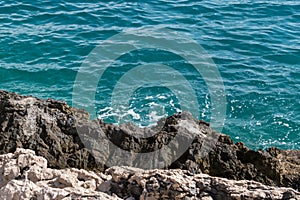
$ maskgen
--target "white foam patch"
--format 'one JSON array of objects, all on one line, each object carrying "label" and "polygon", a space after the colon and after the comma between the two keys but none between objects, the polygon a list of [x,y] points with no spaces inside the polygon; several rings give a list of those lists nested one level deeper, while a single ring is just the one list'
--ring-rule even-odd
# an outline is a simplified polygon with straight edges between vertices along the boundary
[{"label": "white foam patch", "polygon": [[152,96],[146,96],[145,100],[146,98],[146,100],[155,98]]},{"label": "white foam patch", "polygon": [[162,118],[167,117],[167,116],[166,114],[162,115],[160,115],[155,111],[151,111],[149,115],[148,116],[150,120],[149,126],[154,125],[155,125],[157,121],[158,121]]},{"label": "white foam patch", "polygon": [[139,120],[141,118],[139,114],[137,113],[132,109],[131,109],[129,110],[128,110],[127,114],[132,116],[134,118],[132,119]]},{"label": "white foam patch", "polygon": [[163,105],[158,102],[154,101],[154,99],[167,99],[166,95],[158,95],[154,96],[145,96],[147,100],[153,99],[153,101],[149,101],[148,103],[140,105],[137,109],[135,102],[131,102],[131,104],[127,106],[121,105],[117,108],[111,107],[106,107],[99,110],[98,114],[98,118],[105,120],[109,118],[111,119],[114,118],[115,124],[119,124],[123,123],[132,122],[138,126],[143,127],[148,126],[148,127],[156,125],[158,121],[172,114],[167,112],[166,109],[171,110],[174,112],[182,112],[182,110],[175,104],[172,98],[168,104],[169,105]]},{"label": "white foam patch", "polygon": [[167,99],[167,97],[163,95],[157,95],[156,97],[159,99]]}]

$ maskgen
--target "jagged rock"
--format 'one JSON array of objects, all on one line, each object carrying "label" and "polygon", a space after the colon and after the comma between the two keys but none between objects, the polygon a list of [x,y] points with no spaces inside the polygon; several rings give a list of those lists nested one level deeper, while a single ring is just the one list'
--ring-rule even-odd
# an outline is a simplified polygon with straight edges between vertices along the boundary
[{"label": "jagged rock", "polygon": [[83,120],[88,120],[89,115],[83,111],[75,109],[69,107],[66,103],[49,99],[47,100],[42,100],[31,97],[20,96],[14,93],[8,93],[4,91],[0,91],[0,154],[14,152],[18,148],[28,148],[32,149],[40,155],[46,158],[50,167],[59,168],[74,167],[88,169],[95,169],[104,170],[103,165],[96,165],[93,157],[84,146],[82,143],[74,125],[75,121],[73,113],[81,114]]},{"label": "jagged rock", "polygon": [[165,170],[146,170],[129,167],[113,167],[108,169],[103,173],[81,170],[73,168],[69,169],[55,169],[47,168],[47,159],[35,155],[34,151],[27,149],[18,149],[13,153],[0,155],[0,193],[1,199],[10,200],[26,199],[47,200],[58,199],[63,200],[84,199],[88,200],[95,199],[106,200],[113,199],[140,200],[171,199],[212,199],[216,200],[247,199],[300,199],[300,193],[290,188],[284,188],[268,186],[262,184],[258,182],[244,180],[238,181],[215,177],[204,174],[193,174],[186,170],[177,169]]},{"label": "jagged rock", "polygon": [[[118,126],[107,124],[99,120],[90,121],[87,111],[69,107],[65,102],[50,100],[43,100],[31,97],[0,91],[0,154],[11,153],[18,148],[28,148],[34,150],[36,154],[44,157],[48,162],[48,167],[61,169],[73,167],[103,172],[108,167],[114,165],[125,165],[144,168],[159,168],[184,169],[196,173],[206,173],[210,175],[239,180],[245,179],[258,181],[264,184],[291,187],[300,190],[300,150],[280,150],[276,148],[272,148],[265,150],[254,151],[248,148],[241,142],[234,144],[230,137],[222,134],[218,134],[210,128],[208,123],[194,119],[189,113],[179,113],[159,121],[157,126],[150,128],[139,128],[132,124],[125,124]],[[10,168],[11,172],[6,172],[7,177],[18,173],[18,169]],[[101,146],[96,141],[102,141]],[[191,141],[189,146],[183,147],[190,143],[185,141]],[[164,148],[168,145],[172,148]],[[178,141],[174,141],[177,136]],[[61,176],[61,181],[65,180]]]},{"label": "jagged rock", "polygon": [[112,167],[105,172],[113,177],[107,181],[110,186],[110,191],[116,194],[120,197],[129,196],[135,199],[145,200],[166,199],[212,199],[216,200],[261,199],[300,199],[300,193],[290,188],[283,188],[268,186],[262,184],[258,182],[245,180],[235,181],[217,177],[213,177],[206,174],[193,174],[188,171],[176,169],[170,170],[144,170],[127,167]]},{"label": "jagged rock", "polygon": [[221,134],[212,151],[206,156],[201,155],[198,150],[201,148],[201,138],[197,138],[187,152],[177,161],[170,167],[186,169],[191,164],[187,163],[190,160],[200,170],[204,173],[214,176],[223,177],[236,180],[254,180],[269,185],[273,185],[291,187],[298,190],[300,189],[300,150],[281,150],[274,147],[264,150],[254,151],[248,148],[241,142],[234,144],[230,137]]},{"label": "jagged rock", "polygon": [[5,154],[0,156],[0,181],[0,193],[1,199],[10,200],[26,199],[47,200],[57,199],[61,200],[82,199],[108,199],[106,200],[121,199],[117,197],[106,194],[96,189],[107,179],[107,176],[103,174],[98,174],[81,169],[60,169],[62,170],[47,168],[47,161],[45,158],[35,155],[34,151],[27,149],[18,149],[13,153]]}]

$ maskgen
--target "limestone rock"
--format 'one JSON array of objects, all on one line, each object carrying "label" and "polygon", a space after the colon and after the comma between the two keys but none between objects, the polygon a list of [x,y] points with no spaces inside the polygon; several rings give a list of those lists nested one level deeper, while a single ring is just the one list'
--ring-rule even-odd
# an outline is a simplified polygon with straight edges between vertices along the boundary
[{"label": "limestone rock", "polygon": [[0,91],[0,152],[1,154],[13,152],[18,148],[28,148],[34,150],[37,154],[46,158],[50,167],[59,168],[75,167],[78,168],[104,170],[103,165],[97,165],[93,157],[83,145],[74,125],[75,122],[74,113],[81,116],[81,120],[85,121],[89,120],[89,115],[84,111],[76,109],[70,108],[66,103],[49,99],[47,100],[42,100],[28,96],[21,96],[14,93],[9,93],[4,91]]},{"label": "limestone rock", "polygon": [[81,199],[108,199],[106,200],[121,199],[115,196],[111,196],[96,190],[105,180],[100,176],[106,177],[105,175],[87,171],[82,169],[60,169],[62,170],[47,168],[47,161],[45,158],[35,155],[34,151],[27,149],[18,149],[13,153],[0,155],[0,180],[0,195],[1,199],[10,200],[26,199],[47,200],[58,199],[62,200]]},{"label": "limestone rock", "polygon": [[105,172],[112,176],[111,180],[106,181],[110,186],[110,192],[116,194],[120,197],[129,196],[135,199],[145,200],[164,199],[207,199],[222,200],[255,199],[300,199],[300,193],[290,188],[283,188],[268,186],[262,184],[258,182],[245,180],[238,181],[230,180],[224,178],[214,177],[204,174],[191,174],[189,171],[176,169],[170,170],[144,170],[127,167],[112,167]]},{"label": "limestone rock", "polygon": [[274,147],[264,150],[254,151],[248,148],[241,142],[234,144],[230,137],[226,135],[220,134],[218,141],[210,152],[204,156],[199,153],[199,149],[201,149],[202,139],[203,138],[197,137],[187,152],[177,161],[170,167],[175,168],[188,169],[192,162],[199,171],[214,176],[223,177],[236,180],[254,180],[268,185],[279,186],[292,187],[295,189],[300,190],[300,150],[281,150]]},{"label": "limestone rock", "polygon": [[[208,123],[194,119],[189,113],[179,113],[159,121],[157,125],[151,128],[139,128],[132,124],[125,124],[118,126],[107,124],[99,120],[90,121],[87,111],[72,108],[63,102],[50,99],[43,100],[28,96],[22,96],[17,94],[0,91],[0,154],[14,153],[17,148],[32,149],[38,155],[47,160],[47,166],[56,169],[74,168],[98,171],[103,171],[113,165],[124,165],[143,168],[157,168],[180,169],[188,170],[193,173],[204,173],[215,176],[236,180],[254,180],[269,185],[290,187],[300,190],[300,150],[282,150],[275,148],[264,150],[255,151],[248,148],[241,142],[234,144],[230,137],[216,132],[210,128]],[[7,180],[19,173],[20,168],[9,167],[3,173],[3,179]],[[38,173],[31,173],[32,180],[39,180]],[[182,141],[191,141],[190,145],[185,148]],[[27,161],[23,158],[19,158],[18,165]],[[44,172],[44,176],[51,178],[52,174]],[[149,152],[153,152],[149,157],[141,156]],[[171,148],[160,152],[165,146],[171,146]],[[59,177],[60,181],[66,184],[64,177]],[[101,146],[96,141],[104,141]],[[122,151],[128,152],[124,157]],[[92,188],[94,183],[89,183]],[[179,139],[174,142],[174,138]],[[14,166],[14,162],[9,164]],[[117,147],[117,150],[112,147]]]},{"label": "limestone rock", "polygon": [[[52,169],[47,167],[47,162],[45,158],[35,155],[34,151],[27,149],[18,149],[13,153],[0,155],[0,192],[1,199],[10,200],[26,199],[47,200],[58,199],[62,200],[85,199],[108,199],[146,200],[165,199],[204,199],[225,200],[248,199],[300,199],[300,193],[290,188],[267,186],[254,181],[243,180],[239,181],[210,176],[206,174],[193,174],[186,170],[177,169],[163,170],[146,170],[130,167],[112,167],[106,170],[105,173],[100,173],[72,168],[68,169]],[[7,172],[14,172],[8,176]]]}]

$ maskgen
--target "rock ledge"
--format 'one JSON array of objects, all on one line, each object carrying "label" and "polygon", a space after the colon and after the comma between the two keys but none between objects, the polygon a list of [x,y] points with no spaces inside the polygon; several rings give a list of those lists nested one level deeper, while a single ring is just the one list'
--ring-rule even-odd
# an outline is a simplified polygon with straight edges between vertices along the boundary
[{"label": "rock ledge", "polygon": [[267,186],[257,182],[244,180],[238,181],[215,177],[204,174],[192,174],[186,170],[175,169],[171,170],[145,170],[128,167],[113,167],[106,170],[105,173],[98,173],[73,168],[69,169],[55,169],[47,168],[47,162],[45,158],[35,155],[34,151],[26,149],[18,149],[13,153],[0,155],[0,190],[1,198],[6,200],[15,199],[47,200],[56,199],[62,200],[85,199],[115,199],[140,200],[171,199],[203,199],[207,200],[212,199],[220,200],[243,199],[300,199],[300,193],[290,188],[277,187]]}]

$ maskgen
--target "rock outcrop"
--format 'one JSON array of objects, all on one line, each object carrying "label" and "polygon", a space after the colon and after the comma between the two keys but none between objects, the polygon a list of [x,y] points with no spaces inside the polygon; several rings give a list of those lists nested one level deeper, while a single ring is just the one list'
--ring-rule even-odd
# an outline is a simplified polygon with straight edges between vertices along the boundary
[{"label": "rock outcrop", "polygon": [[27,149],[17,149],[14,153],[0,155],[0,189],[1,199],[9,200],[28,199],[42,200],[53,199],[62,200],[85,199],[98,199],[102,200],[107,199],[147,200],[162,199],[206,199],[224,200],[239,199],[300,199],[300,193],[290,188],[283,188],[267,186],[257,182],[244,180],[238,181],[215,177],[204,174],[193,174],[186,170],[175,169],[169,170],[145,170],[128,167],[113,167],[106,170],[105,173],[98,173],[75,168],[65,169],[52,169],[47,167],[47,160],[41,156],[36,156],[34,151]]},{"label": "rock outcrop", "polygon": [[0,91],[0,152],[1,154],[13,152],[18,148],[28,148],[34,150],[37,154],[46,158],[48,162],[48,166],[54,168],[64,168],[73,167],[85,169],[95,169],[104,170],[103,165],[96,165],[94,158],[84,146],[76,130],[74,114],[81,115],[84,119],[89,120],[89,114],[83,111],[69,107],[66,103],[49,99],[47,100],[41,100],[36,98],[21,96],[14,93],[9,93],[4,91]]},{"label": "rock outcrop", "polygon": [[[33,149],[36,154],[45,158],[48,162],[48,167],[60,169],[73,168],[91,170],[102,172],[110,166],[115,165],[127,165],[135,167],[141,167],[141,162],[145,168],[162,168],[187,170],[193,173],[204,173],[215,176],[236,180],[253,180],[267,185],[291,187],[300,190],[300,150],[283,150],[272,148],[265,150],[253,151],[240,142],[235,144],[227,135],[215,133],[210,127],[208,123],[194,119],[189,113],[179,113],[158,122],[157,126],[150,128],[139,128],[131,124],[125,124],[118,126],[107,124],[99,120],[90,121],[88,113],[83,110],[72,108],[65,103],[50,99],[46,100],[0,91],[0,154],[13,153],[18,148]],[[181,141],[191,141],[188,147],[183,148]],[[102,145],[94,145],[95,140],[105,141]],[[148,152],[153,152],[149,158],[140,156]],[[170,145],[171,149],[166,149],[162,152],[156,151]],[[124,156],[121,151],[116,150],[115,146],[128,153]]]},{"label": "rock outcrop", "polygon": [[81,170],[72,168],[70,169],[60,169],[62,170],[47,168],[47,161],[45,158],[35,155],[34,151],[26,149],[18,149],[13,153],[0,155],[0,193],[1,199],[9,200],[26,199],[46,200],[59,199],[69,200],[74,199],[121,199],[116,196],[108,195],[96,189],[102,185],[107,177],[103,174],[98,174],[81,169]]},{"label": "rock outcrop", "polygon": [[264,185],[258,182],[244,180],[236,181],[223,178],[215,177],[204,174],[191,174],[189,171],[176,169],[170,170],[143,170],[125,167],[112,167],[105,172],[113,177],[109,182],[108,186],[109,190],[102,190],[110,194],[116,194],[121,197],[128,196],[132,197],[135,199],[145,200],[166,199],[175,199],[173,200],[186,199],[195,200],[199,199],[222,200],[263,199],[293,199],[295,200],[300,198],[300,193],[288,188],[281,188]]}]

